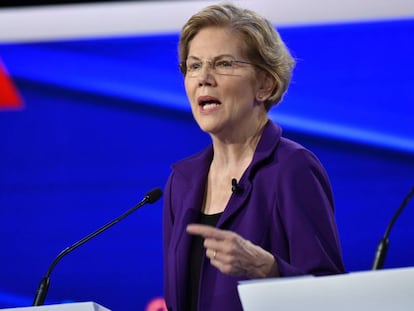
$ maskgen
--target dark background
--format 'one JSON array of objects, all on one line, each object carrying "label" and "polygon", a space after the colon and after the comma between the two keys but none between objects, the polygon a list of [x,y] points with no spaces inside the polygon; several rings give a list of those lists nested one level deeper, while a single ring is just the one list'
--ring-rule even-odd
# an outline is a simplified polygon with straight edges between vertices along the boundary
[{"label": "dark background", "polygon": [[[27,7],[32,6],[53,5],[72,4],[93,3],[97,3],[114,2],[112,3],[121,2],[140,2],[138,1],[144,2],[144,1],[148,2],[148,0],[122,0],[118,1],[108,0],[90,1],[84,0],[74,0],[70,1],[62,0],[37,0],[39,1],[33,0],[27,0],[29,1],[21,0],[14,1],[10,0],[9,1],[5,0],[7,1],[1,1],[0,3],[0,7]],[[171,1],[175,1],[173,0],[151,0],[152,2]]]}]

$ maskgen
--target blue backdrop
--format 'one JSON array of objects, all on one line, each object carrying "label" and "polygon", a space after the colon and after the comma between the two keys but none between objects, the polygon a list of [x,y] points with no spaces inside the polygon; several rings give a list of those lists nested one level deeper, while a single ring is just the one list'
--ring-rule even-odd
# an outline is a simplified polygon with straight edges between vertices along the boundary
[{"label": "blue backdrop", "polygon": [[[39,281],[56,255],[62,250],[135,205],[151,188],[164,186],[172,163],[207,146],[210,137],[200,131],[191,116],[177,65],[177,33],[160,35],[6,44],[0,44],[0,57],[24,101],[22,109],[0,111],[0,241],[2,248],[0,258],[0,307],[26,306],[31,304]],[[271,111],[271,117],[283,126],[285,135],[313,150],[324,164],[331,178],[336,200],[336,213],[346,267],[350,271],[370,270],[378,242],[394,212],[414,184],[414,124],[413,120],[414,86],[414,20],[387,21],[280,28],[280,32],[298,61],[291,87],[282,104]],[[116,226],[64,258],[53,272],[47,303],[66,301],[95,301],[114,310],[144,310],[149,301],[162,295],[162,200],[152,205],[147,205]],[[414,266],[414,208],[411,203],[402,214],[392,233],[386,268]]]}]

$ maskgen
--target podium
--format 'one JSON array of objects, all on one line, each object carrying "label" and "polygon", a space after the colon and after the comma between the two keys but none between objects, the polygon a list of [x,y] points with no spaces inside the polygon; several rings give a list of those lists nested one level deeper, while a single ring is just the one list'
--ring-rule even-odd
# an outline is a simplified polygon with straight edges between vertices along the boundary
[{"label": "podium", "polygon": [[81,302],[79,303],[72,303],[58,304],[38,306],[24,307],[1,309],[1,311],[111,311],[111,310],[97,304],[93,302]]},{"label": "podium", "polygon": [[314,311],[350,311],[368,311],[373,310],[377,311],[394,310],[403,311],[414,310],[414,267],[406,268],[356,272],[346,274],[318,277],[306,276],[243,281],[238,284],[238,290],[244,311],[275,310],[295,311],[299,310]]}]

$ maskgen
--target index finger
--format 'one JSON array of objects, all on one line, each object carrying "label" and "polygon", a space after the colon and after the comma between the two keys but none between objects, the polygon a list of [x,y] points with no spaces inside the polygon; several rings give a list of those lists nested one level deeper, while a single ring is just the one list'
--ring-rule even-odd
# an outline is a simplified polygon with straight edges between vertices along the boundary
[{"label": "index finger", "polygon": [[199,224],[189,224],[186,229],[186,230],[189,234],[198,235],[199,235],[205,238],[209,238],[218,239],[216,240],[224,239],[224,234],[225,234],[224,230],[221,230],[211,226]]}]

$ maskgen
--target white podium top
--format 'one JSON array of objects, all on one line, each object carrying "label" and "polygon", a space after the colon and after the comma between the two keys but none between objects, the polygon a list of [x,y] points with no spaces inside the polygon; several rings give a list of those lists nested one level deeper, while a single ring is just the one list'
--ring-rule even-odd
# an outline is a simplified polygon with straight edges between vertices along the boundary
[{"label": "white podium top", "polygon": [[393,269],[374,271],[355,272],[347,274],[319,277],[310,276],[246,281],[239,283],[238,290],[244,311],[278,310],[291,311],[301,310],[314,311],[350,311],[368,311],[372,310],[379,311],[387,311],[391,310],[406,311],[414,311],[414,267],[408,268]]},{"label": "white podium top", "polygon": [[25,307],[14,308],[0,309],[2,311],[58,311],[112,311],[108,309],[93,302],[83,302],[79,303],[71,303],[59,304],[39,306]]}]

